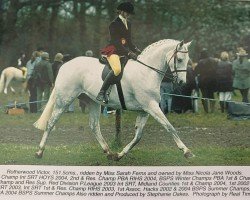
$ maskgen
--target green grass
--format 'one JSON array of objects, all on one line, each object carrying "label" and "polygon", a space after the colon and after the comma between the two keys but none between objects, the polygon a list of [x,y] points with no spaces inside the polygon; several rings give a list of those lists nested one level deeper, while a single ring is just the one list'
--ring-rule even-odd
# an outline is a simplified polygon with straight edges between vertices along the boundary
[{"label": "green grass", "polygon": [[[19,116],[14,116],[6,115],[3,108],[0,113],[0,164],[7,165],[72,165],[95,166],[99,165],[104,166],[188,166],[201,166],[250,165],[250,134],[249,136],[250,125],[249,121],[238,121],[228,120],[226,114],[220,112],[218,103],[214,114],[205,114],[200,105],[199,113],[175,114],[170,114],[167,116],[172,125],[176,128],[181,139],[192,151],[197,156],[191,159],[185,159],[182,152],[177,147],[170,134],[166,132],[162,126],[151,117],[149,119],[144,129],[142,140],[123,158],[118,162],[108,160],[88,127],[88,117],[87,113],[81,114],[77,101],[75,102],[76,112],[73,114],[64,114],[56,125],[56,129],[49,138],[44,155],[43,159],[36,159],[34,155],[37,150],[41,137],[41,131],[35,129],[32,124],[39,118],[40,114],[27,114]],[[136,117],[136,113],[132,112],[124,112],[122,115],[122,128],[121,139],[123,147],[132,140],[134,133],[134,126]],[[115,115],[110,115],[106,117],[101,116],[101,128],[103,135],[114,152],[123,150],[119,147],[113,145],[115,130]],[[6,95],[0,94],[0,100],[2,106],[15,99],[19,102],[26,102],[28,98],[27,95]],[[235,98],[240,98],[239,93]]]},{"label": "green grass", "polygon": [[191,159],[186,159],[183,157],[181,152],[176,149],[164,148],[155,149],[155,148],[150,149],[136,148],[122,159],[118,162],[108,160],[101,151],[100,147],[96,145],[92,146],[87,144],[81,145],[55,146],[57,147],[47,146],[43,159],[36,159],[34,155],[36,147],[28,145],[6,144],[0,144],[1,154],[0,163],[5,165],[13,165],[11,164],[20,165],[72,165],[76,166],[80,165],[87,166],[99,166],[97,165],[106,166],[206,166],[217,165],[221,166],[232,165],[249,165],[250,161],[250,148],[241,148],[233,147],[235,148],[207,147],[201,147],[192,149],[195,154],[195,157]]}]

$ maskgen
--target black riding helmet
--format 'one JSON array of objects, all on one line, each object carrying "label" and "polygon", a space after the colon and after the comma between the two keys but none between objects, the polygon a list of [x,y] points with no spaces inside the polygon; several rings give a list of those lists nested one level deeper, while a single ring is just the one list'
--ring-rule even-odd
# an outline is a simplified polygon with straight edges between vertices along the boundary
[{"label": "black riding helmet", "polygon": [[134,10],[134,6],[129,2],[124,2],[120,4],[119,4],[117,8],[117,10],[123,11],[128,13],[131,14],[135,14]]}]

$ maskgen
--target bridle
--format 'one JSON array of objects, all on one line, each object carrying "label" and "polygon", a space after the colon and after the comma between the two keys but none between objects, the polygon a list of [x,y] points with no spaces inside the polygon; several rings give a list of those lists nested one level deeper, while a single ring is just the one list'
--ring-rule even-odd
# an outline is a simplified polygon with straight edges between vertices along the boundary
[{"label": "bridle", "polygon": [[177,49],[179,45],[181,46],[183,45],[183,41],[182,41],[178,44],[177,45],[174,51],[174,52],[170,58],[167,63],[167,64],[169,68],[169,64],[172,59],[174,59],[174,70],[172,71],[165,70],[167,71],[165,72],[150,66],[138,60],[136,60],[136,61],[145,66],[160,74],[164,76],[168,76],[166,77],[170,79],[174,82],[177,82],[178,78],[178,72],[185,72],[188,70],[178,70],[177,67],[177,53],[188,53],[188,51],[182,51]]}]

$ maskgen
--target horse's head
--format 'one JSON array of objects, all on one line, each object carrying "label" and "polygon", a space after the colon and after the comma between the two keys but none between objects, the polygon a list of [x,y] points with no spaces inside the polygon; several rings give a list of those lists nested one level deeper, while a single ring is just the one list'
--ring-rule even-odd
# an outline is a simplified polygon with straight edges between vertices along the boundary
[{"label": "horse's head", "polygon": [[175,48],[167,53],[166,58],[167,64],[170,69],[171,72],[175,78],[177,82],[186,82],[186,78],[187,64],[189,60],[188,48],[192,42],[184,43],[184,41],[182,41],[176,45]]}]

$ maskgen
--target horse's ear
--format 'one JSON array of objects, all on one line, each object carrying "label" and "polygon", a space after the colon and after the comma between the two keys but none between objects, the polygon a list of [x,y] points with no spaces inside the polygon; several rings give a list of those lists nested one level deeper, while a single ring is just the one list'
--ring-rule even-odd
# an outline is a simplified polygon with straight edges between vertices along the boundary
[{"label": "horse's ear", "polygon": [[187,48],[191,45],[192,41],[189,42],[185,44],[187,47]]},{"label": "horse's ear", "polygon": [[184,43],[184,40],[181,41],[179,46],[182,47]]}]

